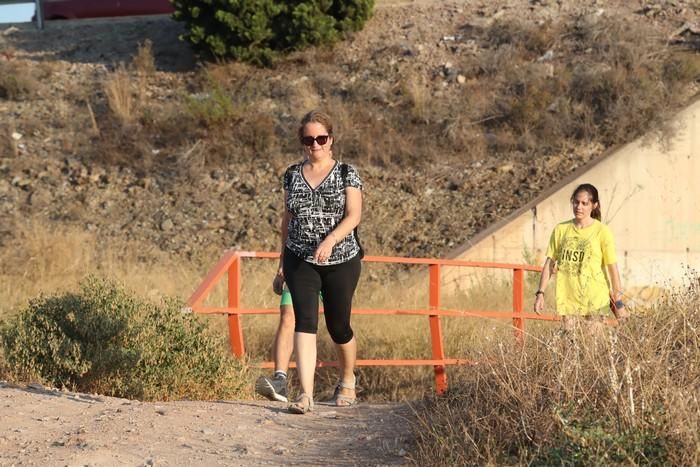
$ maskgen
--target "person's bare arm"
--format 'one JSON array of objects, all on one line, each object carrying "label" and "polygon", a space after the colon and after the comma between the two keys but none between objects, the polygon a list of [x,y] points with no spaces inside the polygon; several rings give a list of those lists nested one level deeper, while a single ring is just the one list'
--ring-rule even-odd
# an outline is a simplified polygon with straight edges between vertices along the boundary
[{"label": "person's bare arm", "polygon": [[536,294],[534,305],[534,313],[540,314],[544,307],[544,291],[553,273],[555,263],[551,258],[547,257],[542,270],[538,287]]},{"label": "person's bare arm", "polygon": [[615,303],[615,312],[616,318],[621,319],[629,317],[629,313],[626,309],[624,303],[622,300],[622,290],[621,281],[618,268],[616,263],[607,266],[609,276],[611,284],[611,296]]}]

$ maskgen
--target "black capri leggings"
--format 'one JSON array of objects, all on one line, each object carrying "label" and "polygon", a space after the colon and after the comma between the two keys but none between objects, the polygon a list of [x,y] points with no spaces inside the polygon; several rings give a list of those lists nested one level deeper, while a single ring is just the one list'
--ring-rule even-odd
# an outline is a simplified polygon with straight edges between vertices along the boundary
[{"label": "black capri leggings", "polygon": [[295,319],[295,332],[316,334],[318,327],[318,302],[319,292],[322,293],[326,326],[333,341],[337,344],[345,344],[353,338],[353,332],[350,323],[352,300],[359,278],[361,270],[361,263],[359,255],[346,262],[334,265],[320,266],[304,261],[289,250],[285,249],[283,264],[284,277],[292,297]]}]

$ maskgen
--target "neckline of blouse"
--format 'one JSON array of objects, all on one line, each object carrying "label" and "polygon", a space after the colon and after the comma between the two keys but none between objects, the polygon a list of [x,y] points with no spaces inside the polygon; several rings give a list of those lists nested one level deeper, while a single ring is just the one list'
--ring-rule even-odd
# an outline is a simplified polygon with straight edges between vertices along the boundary
[{"label": "neckline of blouse", "polygon": [[311,185],[306,178],[304,174],[303,169],[307,162],[307,161],[302,162],[299,167],[299,171],[302,179],[306,185],[311,191],[315,191],[319,189],[328,179],[334,171],[338,165],[338,161],[334,159],[334,164],[333,166],[318,185],[314,189]]},{"label": "neckline of blouse", "polygon": [[588,229],[596,225],[596,223],[597,219],[593,218],[592,217],[593,222],[587,226],[581,227],[576,226],[576,224],[574,220],[571,221],[571,224],[576,231],[583,231]]}]

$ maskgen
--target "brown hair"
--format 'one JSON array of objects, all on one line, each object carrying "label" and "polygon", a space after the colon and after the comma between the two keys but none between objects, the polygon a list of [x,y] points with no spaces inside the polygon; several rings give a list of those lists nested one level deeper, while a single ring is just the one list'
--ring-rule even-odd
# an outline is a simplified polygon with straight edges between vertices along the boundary
[{"label": "brown hair", "polygon": [[591,184],[586,183],[578,186],[574,191],[572,195],[570,200],[572,204],[573,204],[577,195],[581,192],[587,192],[590,196],[592,201],[595,205],[591,213],[591,217],[600,221],[601,221],[601,212],[598,191],[596,187]]},{"label": "brown hair", "polygon": [[302,118],[298,132],[298,136],[300,140],[303,136],[303,131],[305,126],[310,123],[318,123],[324,126],[329,136],[333,136],[333,124],[330,116],[327,114],[319,110],[313,110],[309,112]]}]

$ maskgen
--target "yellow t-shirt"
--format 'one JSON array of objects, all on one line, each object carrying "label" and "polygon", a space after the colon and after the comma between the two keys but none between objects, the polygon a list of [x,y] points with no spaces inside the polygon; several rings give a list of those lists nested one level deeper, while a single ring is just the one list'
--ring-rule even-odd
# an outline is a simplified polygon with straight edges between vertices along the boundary
[{"label": "yellow t-shirt", "polygon": [[609,310],[609,286],[606,270],[606,266],[617,262],[613,235],[608,226],[595,219],[590,226],[580,229],[575,226],[572,220],[558,224],[552,233],[546,255],[556,263],[556,300],[558,315],[590,315],[607,314]]}]

